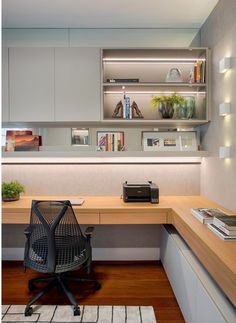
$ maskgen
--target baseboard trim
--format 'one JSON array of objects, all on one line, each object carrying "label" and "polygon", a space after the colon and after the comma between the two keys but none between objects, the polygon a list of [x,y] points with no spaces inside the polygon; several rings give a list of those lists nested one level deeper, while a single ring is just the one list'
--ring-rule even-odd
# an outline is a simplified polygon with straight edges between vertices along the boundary
[{"label": "baseboard trim", "polygon": [[[96,261],[155,261],[160,260],[160,248],[93,248],[93,260]],[[2,248],[2,260],[17,260],[21,261],[24,257],[24,248]]]}]

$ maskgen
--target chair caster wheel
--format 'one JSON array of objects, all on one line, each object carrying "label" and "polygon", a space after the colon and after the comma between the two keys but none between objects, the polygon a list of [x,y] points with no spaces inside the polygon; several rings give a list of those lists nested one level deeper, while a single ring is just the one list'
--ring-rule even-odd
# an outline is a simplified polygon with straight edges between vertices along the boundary
[{"label": "chair caster wheel", "polygon": [[101,288],[101,284],[99,282],[95,282],[94,285],[95,290],[100,290]]},{"label": "chair caster wheel", "polygon": [[33,283],[29,281],[28,285],[28,289],[31,291],[35,290],[37,288]]},{"label": "chair caster wheel", "polygon": [[81,313],[80,308],[77,306],[75,306],[74,309],[74,316],[79,316]]},{"label": "chair caster wheel", "polygon": [[33,312],[33,308],[31,307],[27,308],[25,310],[25,316],[31,316]]}]

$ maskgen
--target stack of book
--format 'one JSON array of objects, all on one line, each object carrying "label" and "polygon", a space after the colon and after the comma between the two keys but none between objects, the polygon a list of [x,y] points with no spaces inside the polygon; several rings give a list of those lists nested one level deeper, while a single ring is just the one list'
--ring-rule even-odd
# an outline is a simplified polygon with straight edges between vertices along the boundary
[{"label": "stack of book", "polygon": [[236,215],[229,216],[225,214],[223,215],[218,215],[214,216],[213,221],[213,223],[209,224],[208,225],[209,229],[211,230],[221,238],[221,239],[226,240],[236,240]]}]

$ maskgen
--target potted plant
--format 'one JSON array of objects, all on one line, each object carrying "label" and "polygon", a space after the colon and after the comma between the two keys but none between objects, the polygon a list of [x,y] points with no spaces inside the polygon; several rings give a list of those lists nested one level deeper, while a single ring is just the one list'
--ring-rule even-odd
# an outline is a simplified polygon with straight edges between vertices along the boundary
[{"label": "potted plant", "polygon": [[174,105],[179,105],[184,104],[185,100],[184,97],[175,93],[174,93],[170,95],[166,95],[154,96],[152,97],[151,102],[152,107],[154,107],[158,106],[159,108],[159,110],[162,116],[162,118],[172,118],[174,113]]},{"label": "potted plant", "polygon": [[24,186],[17,181],[12,181],[8,183],[4,182],[2,184],[2,200],[5,201],[14,201],[19,200],[20,196],[20,192],[21,193],[25,192]]}]

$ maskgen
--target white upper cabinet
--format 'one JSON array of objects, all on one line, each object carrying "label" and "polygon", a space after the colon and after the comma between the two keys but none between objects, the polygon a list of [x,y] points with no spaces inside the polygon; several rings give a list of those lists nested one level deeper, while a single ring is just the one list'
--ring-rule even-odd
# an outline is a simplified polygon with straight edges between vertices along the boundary
[{"label": "white upper cabinet", "polygon": [[29,122],[35,122],[54,121],[54,48],[9,48],[9,67],[10,89],[10,121]]},{"label": "white upper cabinet", "polygon": [[9,78],[8,77],[8,48],[4,47],[2,49],[2,121],[5,122],[9,121],[9,99],[8,82]]},{"label": "white upper cabinet", "polygon": [[100,121],[100,109],[101,102],[100,95],[101,82],[100,69],[101,64],[100,57],[100,48],[56,48],[55,51],[55,121]]}]

